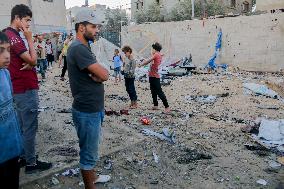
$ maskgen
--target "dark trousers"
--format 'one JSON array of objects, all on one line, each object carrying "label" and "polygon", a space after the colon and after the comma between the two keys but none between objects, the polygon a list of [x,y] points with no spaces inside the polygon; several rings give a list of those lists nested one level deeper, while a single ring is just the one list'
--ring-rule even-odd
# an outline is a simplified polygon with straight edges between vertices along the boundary
[{"label": "dark trousers", "polygon": [[18,189],[19,187],[19,177],[20,167],[18,162],[19,158],[17,157],[0,164],[0,188]]},{"label": "dark trousers", "polygon": [[137,96],[135,88],[135,83],[134,85],[135,78],[125,78],[125,84],[126,90],[132,102],[133,101],[137,101]]},{"label": "dark trousers", "polygon": [[150,77],[149,76],[150,88],[151,92],[154,106],[158,106],[158,101],[157,97],[158,97],[162,100],[163,104],[166,107],[164,108],[168,108],[169,107],[167,99],[163,91],[162,90],[160,82],[160,78]]},{"label": "dark trousers", "polygon": [[63,60],[64,64],[62,69],[61,78],[64,78],[65,74],[67,70],[67,61],[66,56],[63,56]]}]

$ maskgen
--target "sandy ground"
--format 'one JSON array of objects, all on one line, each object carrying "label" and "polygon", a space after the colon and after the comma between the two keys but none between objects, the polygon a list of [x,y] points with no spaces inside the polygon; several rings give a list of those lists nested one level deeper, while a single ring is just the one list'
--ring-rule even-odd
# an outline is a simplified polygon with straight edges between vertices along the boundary
[{"label": "sandy ground", "polygon": [[[241,132],[241,127],[259,117],[265,117],[273,119],[284,119],[284,105],[278,100],[260,96],[244,95],[242,85],[244,81],[262,83],[267,79],[272,80],[282,79],[280,76],[266,75],[258,75],[247,73],[233,73],[224,75],[220,74],[194,75],[174,78],[171,84],[163,87],[173,112],[169,115],[163,114],[162,102],[158,111],[151,110],[151,97],[148,83],[136,82],[136,87],[139,98],[139,108],[135,110],[129,110],[130,115],[115,116],[117,115],[106,116],[104,121],[101,149],[102,156],[97,167],[98,172],[111,175],[111,181],[106,184],[97,184],[98,188],[120,189],[175,188],[211,189],[216,188],[248,189],[255,188],[281,188],[281,184],[284,180],[284,174],[283,167],[277,170],[270,170],[269,161],[276,161],[277,155],[269,152],[266,156],[261,156],[245,148],[244,144],[254,144],[252,140],[245,134]],[[40,86],[40,107],[49,107],[40,113],[40,122],[37,140],[37,147],[40,159],[51,161],[54,165],[53,171],[29,176],[21,173],[21,189],[38,189],[45,188],[60,189],[71,189],[84,188],[81,184],[82,180],[81,175],[65,176],[60,175],[65,171],[65,167],[77,168],[79,147],[77,138],[70,113],[58,113],[57,111],[71,108],[72,100],[68,82],[58,80],[60,71],[57,67],[48,73],[48,79]],[[106,100],[106,110],[113,110],[117,111],[128,108],[129,103],[123,82],[115,85],[113,79],[105,83]],[[144,136],[140,131],[145,128],[160,132],[164,128],[168,128],[176,134],[176,144],[171,144],[151,136]],[[215,95],[229,93],[229,96],[219,97],[215,103],[201,103],[187,98],[191,95]],[[193,151],[213,158],[209,159],[202,159],[190,161],[190,157],[194,156]],[[148,116],[152,124],[145,126],[139,121],[142,116]],[[260,105],[276,106],[278,110],[257,108]],[[260,179],[267,181],[267,185],[263,186],[255,182]],[[106,166],[109,161],[113,162],[111,168]],[[157,155],[158,159],[155,163],[153,154]]]}]

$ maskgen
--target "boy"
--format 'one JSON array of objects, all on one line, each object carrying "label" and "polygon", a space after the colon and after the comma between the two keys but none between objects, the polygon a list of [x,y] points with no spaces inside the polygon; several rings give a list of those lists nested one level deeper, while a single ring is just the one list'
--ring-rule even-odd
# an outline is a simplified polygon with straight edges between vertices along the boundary
[{"label": "boy", "polygon": [[[21,4],[12,8],[11,15],[11,22],[10,27],[6,28],[5,32],[8,37],[11,46],[10,49],[11,63],[8,68],[10,72],[12,81],[14,102],[15,102],[23,139],[24,153],[26,164],[25,173],[30,174],[38,171],[42,171],[51,168],[52,164],[39,161],[36,157],[35,150],[35,140],[38,127],[38,89],[39,89],[37,76],[35,68],[37,59],[37,57],[33,41],[32,33],[29,29],[32,17],[32,13],[28,6]],[[19,33],[21,30],[28,43],[29,51],[26,47]]]},{"label": "boy", "polygon": [[7,68],[10,63],[10,46],[8,37],[2,32],[0,32],[0,150],[1,148],[0,157],[0,179],[1,187],[6,188],[17,189],[19,186],[19,173],[20,167],[18,162],[19,156],[22,152],[22,140],[18,121],[17,117],[16,112],[13,106],[12,88],[9,71],[8,72]]},{"label": "boy", "polygon": [[169,105],[166,97],[163,91],[162,90],[160,82],[160,76],[158,72],[160,64],[161,64],[162,56],[160,52],[162,50],[162,46],[158,43],[157,42],[152,45],[152,57],[147,60],[146,60],[140,65],[137,67],[141,67],[151,63],[149,72],[149,76],[150,88],[154,105],[152,109],[154,110],[158,110],[158,101],[157,97],[159,97],[162,101],[165,108],[165,113],[169,113],[170,111]]}]

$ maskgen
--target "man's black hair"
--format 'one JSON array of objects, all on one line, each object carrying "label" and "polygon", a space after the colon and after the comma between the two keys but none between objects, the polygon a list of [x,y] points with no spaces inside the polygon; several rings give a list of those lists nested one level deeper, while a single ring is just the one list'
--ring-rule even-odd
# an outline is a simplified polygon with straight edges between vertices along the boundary
[{"label": "man's black hair", "polygon": [[76,34],[78,31],[80,23],[81,24],[85,26],[90,23],[86,21],[85,22],[77,23],[75,24],[75,28]]},{"label": "man's black hair", "polygon": [[28,6],[23,4],[19,4],[19,5],[14,6],[11,11],[11,22],[14,21],[14,20],[16,17],[17,16],[21,19],[27,16],[33,17],[32,16],[32,12]]},{"label": "man's black hair", "polygon": [[9,43],[9,40],[6,34],[5,33],[0,31],[0,43],[1,45],[7,43]]}]

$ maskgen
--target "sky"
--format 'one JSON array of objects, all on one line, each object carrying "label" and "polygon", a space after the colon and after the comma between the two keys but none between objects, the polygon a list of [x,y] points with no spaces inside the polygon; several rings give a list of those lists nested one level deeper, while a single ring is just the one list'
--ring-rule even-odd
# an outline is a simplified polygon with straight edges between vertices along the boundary
[{"label": "sky", "polygon": [[[122,8],[129,8],[131,0],[89,0],[89,5],[98,4],[106,5],[110,7],[111,8],[119,8],[120,5],[122,5]],[[66,7],[67,9],[74,6],[80,6],[85,4],[85,0],[65,0]]]}]

